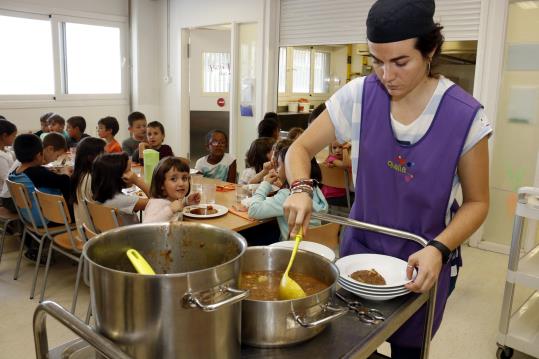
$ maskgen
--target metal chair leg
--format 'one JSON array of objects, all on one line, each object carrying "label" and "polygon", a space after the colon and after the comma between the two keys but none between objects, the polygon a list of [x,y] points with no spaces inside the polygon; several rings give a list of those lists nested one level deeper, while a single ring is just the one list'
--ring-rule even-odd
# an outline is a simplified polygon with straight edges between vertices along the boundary
[{"label": "metal chair leg", "polygon": [[50,266],[51,256],[52,258],[53,241],[51,239],[51,241],[48,252],[44,277],[43,283],[42,285],[41,294],[39,302],[43,302],[44,297],[45,293],[48,276],[48,274]]},{"label": "metal chair leg", "polygon": [[71,313],[74,314],[75,312],[78,294],[82,272],[82,271],[84,260],[82,253],[79,259],[75,286],[73,296],[72,302]]},{"label": "metal chair leg", "polygon": [[30,299],[33,299],[34,297],[36,284],[37,282],[38,273],[41,260],[41,256],[43,248],[43,246],[46,240],[46,236],[42,236],[39,243],[40,243],[38,253],[36,260],[35,268],[32,286],[30,294]]},{"label": "metal chair leg", "polygon": [[18,279],[20,264],[24,247],[24,243],[26,236],[27,232],[26,228],[24,228],[22,238],[21,236],[21,241],[19,253],[15,270],[14,277],[13,279],[16,280]]},{"label": "metal chair leg", "polygon": [[11,221],[9,221],[5,222],[2,235],[0,239],[0,263],[1,261],[2,255],[3,253],[4,243],[6,232],[7,227],[10,222]]},{"label": "metal chair leg", "polygon": [[88,305],[87,313],[86,315],[85,322],[88,326],[89,325],[91,314],[92,316],[91,300],[91,298]]}]

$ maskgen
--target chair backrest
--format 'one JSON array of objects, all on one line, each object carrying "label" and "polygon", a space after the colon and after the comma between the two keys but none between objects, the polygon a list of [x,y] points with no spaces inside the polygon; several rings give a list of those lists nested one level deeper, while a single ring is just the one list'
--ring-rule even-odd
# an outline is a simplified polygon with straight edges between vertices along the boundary
[{"label": "chair backrest", "polygon": [[304,240],[318,243],[326,246],[334,250],[338,248],[339,244],[339,233],[340,225],[333,223],[329,223],[323,225],[314,227],[310,227],[304,239]]},{"label": "chair backrest", "polygon": [[59,195],[50,194],[42,192],[36,189],[35,194],[43,216],[47,221],[58,223],[64,223],[69,225],[72,221],[67,205],[63,196]]},{"label": "chair backrest", "polygon": [[86,241],[92,238],[98,234],[96,233],[89,228],[86,223],[83,223],[80,227],[80,232],[83,233],[83,237],[85,241]]},{"label": "chair backrest", "polygon": [[120,225],[118,214],[118,210],[116,208],[108,207],[102,204],[92,201],[86,200],[86,206],[92,220],[94,228],[100,232],[108,231],[107,230],[119,227]]},{"label": "chair backrest", "polygon": [[32,231],[36,232],[38,227],[37,223],[41,221],[34,217],[34,213],[32,210],[32,202],[29,196],[27,188],[24,184],[19,183],[6,179],[7,186],[21,220],[25,226],[29,227]]},{"label": "chair backrest", "polygon": [[323,163],[320,166],[322,174],[322,184],[332,187],[346,189],[348,188],[348,171],[342,168],[338,167],[330,167]]}]

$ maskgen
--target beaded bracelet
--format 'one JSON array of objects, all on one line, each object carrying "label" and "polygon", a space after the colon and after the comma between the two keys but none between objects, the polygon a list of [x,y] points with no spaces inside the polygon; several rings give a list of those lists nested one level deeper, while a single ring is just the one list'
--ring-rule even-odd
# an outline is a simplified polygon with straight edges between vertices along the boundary
[{"label": "beaded bracelet", "polygon": [[307,193],[311,199],[312,197],[313,199],[313,190],[310,188],[299,188],[297,187],[291,190],[291,194],[302,193]]},{"label": "beaded bracelet", "polygon": [[317,181],[314,179],[298,179],[291,184],[290,187],[292,189],[298,186],[305,185],[306,185],[312,188],[317,184]]}]

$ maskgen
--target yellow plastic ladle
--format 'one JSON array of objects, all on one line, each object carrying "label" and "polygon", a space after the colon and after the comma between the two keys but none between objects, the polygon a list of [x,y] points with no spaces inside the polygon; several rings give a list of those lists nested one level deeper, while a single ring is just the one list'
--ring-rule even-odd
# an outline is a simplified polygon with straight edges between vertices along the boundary
[{"label": "yellow plastic ladle", "polygon": [[156,274],[152,267],[138,251],[134,249],[129,249],[126,253],[128,257],[135,269],[136,269],[137,273],[147,275],[154,275]]},{"label": "yellow plastic ladle", "polygon": [[301,226],[298,232],[295,237],[295,243],[289,263],[287,268],[281,280],[279,288],[279,299],[284,300],[299,299],[307,296],[306,294],[299,284],[294,280],[288,276],[289,272],[291,268],[297,252],[300,242],[302,239],[302,230]]}]

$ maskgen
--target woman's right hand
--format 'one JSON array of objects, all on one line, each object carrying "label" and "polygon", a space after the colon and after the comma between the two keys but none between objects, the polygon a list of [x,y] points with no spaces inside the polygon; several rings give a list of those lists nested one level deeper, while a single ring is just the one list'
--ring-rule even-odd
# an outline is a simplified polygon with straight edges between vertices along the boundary
[{"label": "woman's right hand", "polygon": [[305,235],[307,231],[312,211],[312,198],[306,193],[294,193],[287,198],[283,206],[285,219],[287,218],[289,227],[290,237],[293,239],[301,226],[303,229],[303,234]]}]

